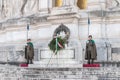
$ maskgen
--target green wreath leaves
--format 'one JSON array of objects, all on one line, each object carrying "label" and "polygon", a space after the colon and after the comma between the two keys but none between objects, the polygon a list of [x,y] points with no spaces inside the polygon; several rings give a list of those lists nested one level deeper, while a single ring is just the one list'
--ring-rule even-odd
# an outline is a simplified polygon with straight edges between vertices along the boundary
[{"label": "green wreath leaves", "polygon": [[[65,43],[66,43],[66,40],[62,39],[61,37],[57,37],[57,43],[56,43],[56,38],[53,38],[48,45],[51,51],[53,51],[54,53],[57,54],[57,52],[65,48]],[[56,44],[57,44],[57,47],[56,47]],[[57,48],[57,49],[56,49]]]}]

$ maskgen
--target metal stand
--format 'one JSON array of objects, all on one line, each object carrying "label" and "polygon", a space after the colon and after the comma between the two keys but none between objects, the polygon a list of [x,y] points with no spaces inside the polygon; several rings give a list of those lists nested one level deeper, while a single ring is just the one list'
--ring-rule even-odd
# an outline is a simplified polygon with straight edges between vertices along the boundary
[{"label": "metal stand", "polygon": [[49,65],[52,58],[54,54],[52,54],[51,57],[48,62],[47,66],[48,68],[48,64]]},{"label": "metal stand", "polygon": [[57,66],[59,66],[58,63],[59,59],[58,61],[58,54],[57,56],[56,54],[57,52],[58,42],[58,38],[57,40],[58,36],[56,36],[56,49],[55,53],[52,54],[51,57],[48,62],[47,66],[48,68],[48,64],[49,65],[51,60],[54,54],[55,55],[56,55],[56,57],[57,61]]},{"label": "metal stand", "polygon": [[27,24],[27,36],[26,34],[27,38],[28,39],[29,28],[29,24]]},{"label": "metal stand", "polygon": [[88,37],[90,33],[89,30],[90,32],[90,23],[89,12],[88,13]]}]

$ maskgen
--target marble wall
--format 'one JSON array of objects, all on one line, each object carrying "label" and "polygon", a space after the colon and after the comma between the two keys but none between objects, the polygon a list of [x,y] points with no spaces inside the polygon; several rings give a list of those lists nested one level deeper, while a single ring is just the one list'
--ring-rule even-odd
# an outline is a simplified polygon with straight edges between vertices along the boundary
[{"label": "marble wall", "polygon": [[[3,23],[1,19],[0,41],[1,51],[0,55],[4,54],[5,55],[1,56],[0,61],[25,61],[24,58],[24,46],[26,45],[26,41],[27,35],[26,26],[29,21],[30,27],[29,33],[28,37],[31,38],[34,44],[35,48],[35,52],[36,56],[35,57],[35,61],[39,60],[38,55],[40,49],[43,49],[48,48],[48,44],[53,37],[53,33],[56,28],[62,23],[67,26],[70,30],[71,33],[69,41],[68,47],[71,47],[75,49],[75,60],[79,63],[83,62],[84,60],[85,46],[88,34],[88,13],[89,15],[91,24],[90,24],[89,28],[89,32],[92,36],[93,34],[93,39],[95,40],[97,47],[98,56],[98,60],[96,61],[112,61],[112,60],[116,61],[119,59],[115,59],[116,54],[119,55],[117,51],[114,51],[113,55],[112,53],[113,48],[118,48],[119,50],[120,46],[118,45],[120,42],[120,27],[119,29],[120,23],[119,25],[120,20],[119,11],[116,11],[113,15],[113,11],[108,11],[105,7],[105,2],[103,1],[102,0],[99,4],[99,0],[95,1],[91,0],[88,3],[88,9],[91,9],[89,10],[80,10],[75,6],[65,6],[58,8],[52,8],[52,5],[46,5],[42,6],[43,3],[39,2],[39,6],[37,0],[33,1],[31,0],[26,3],[25,1],[23,5],[26,5],[20,14],[24,13],[30,16],[28,16],[17,18],[16,16],[15,19],[14,19],[9,16],[10,19],[6,20]],[[51,6],[51,11],[50,13],[44,12],[43,8],[48,8],[46,7]],[[16,13],[20,13],[15,9],[17,11],[8,12],[10,13],[5,15],[15,14],[20,16],[20,15]],[[20,1],[20,5],[22,6],[24,1]],[[47,3],[47,0],[45,0],[41,2]],[[30,13],[32,12],[36,12],[35,13],[34,15],[29,15],[34,13]],[[13,49],[9,51],[8,47]],[[8,56],[7,58],[3,58],[7,55]],[[17,3],[20,0],[16,0]],[[5,2],[7,6],[7,4],[9,2]],[[39,13],[39,11],[41,7],[41,11]],[[6,16],[1,15],[4,17]],[[91,3],[94,2],[94,4]],[[71,3],[73,2],[68,2]],[[11,7],[10,10],[12,9]]]}]

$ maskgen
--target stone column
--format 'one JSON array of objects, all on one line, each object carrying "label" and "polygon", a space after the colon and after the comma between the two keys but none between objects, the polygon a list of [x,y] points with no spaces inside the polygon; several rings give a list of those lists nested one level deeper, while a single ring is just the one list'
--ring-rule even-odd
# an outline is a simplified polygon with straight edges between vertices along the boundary
[{"label": "stone column", "polygon": [[[48,1],[51,1],[49,0],[39,0],[39,10],[46,9],[48,8]],[[44,5],[43,6],[43,4],[44,4]]]},{"label": "stone column", "polygon": [[56,0],[55,3],[55,7],[61,7],[63,2],[63,0]]},{"label": "stone column", "polygon": [[75,5],[76,1],[77,0],[63,0],[63,6],[70,6]]}]

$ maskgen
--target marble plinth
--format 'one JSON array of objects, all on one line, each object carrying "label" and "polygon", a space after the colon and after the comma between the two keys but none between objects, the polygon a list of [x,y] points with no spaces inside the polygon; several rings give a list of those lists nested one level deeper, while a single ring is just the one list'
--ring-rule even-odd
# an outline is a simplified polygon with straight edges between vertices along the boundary
[{"label": "marble plinth", "polygon": [[83,64],[83,67],[94,67],[92,68],[96,67],[100,67],[100,64]]},{"label": "marble plinth", "polygon": [[73,59],[50,59],[52,60],[48,59],[44,59],[46,60],[36,61],[32,62],[35,64],[29,64],[28,67],[82,67],[82,64],[81,64],[75,60]]},{"label": "marble plinth", "polygon": [[21,64],[18,66],[23,67],[28,67],[28,64]]}]

